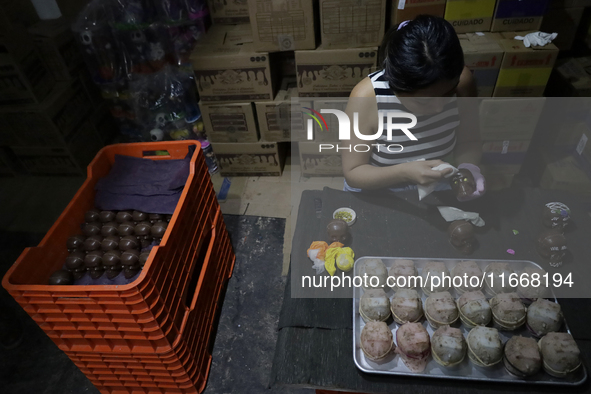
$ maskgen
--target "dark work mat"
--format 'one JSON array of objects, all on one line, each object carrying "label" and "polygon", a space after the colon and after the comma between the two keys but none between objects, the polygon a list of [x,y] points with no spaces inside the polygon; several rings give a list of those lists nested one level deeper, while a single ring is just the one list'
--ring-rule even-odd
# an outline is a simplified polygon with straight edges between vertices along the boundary
[{"label": "dark work mat", "polygon": [[[571,209],[573,220],[566,234],[570,250],[569,255],[559,272],[569,272],[575,268],[574,262],[584,261],[591,253],[590,237],[591,229],[591,218],[588,214],[588,208],[584,203],[568,193],[527,188],[517,188],[489,193],[481,199],[462,204],[449,199],[447,193],[438,193],[425,202],[417,202],[416,191],[396,194],[369,195],[362,193],[349,193],[326,188],[322,191],[303,191],[292,246],[290,279],[287,286],[279,327],[352,328],[351,291],[342,289],[338,295],[349,299],[327,298],[332,296],[328,289],[316,289],[303,294],[308,298],[299,298],[303,293],[295,288],[301,281],[302,276],[314,276],[315,272],[305,252],[312,242],[318,240],[328,241],[325,228],[336,208],[349,206],[357,212],[357,222],[349,228],[352,235],[351,246],[357,257],[370,256],[495,259],[502,260],[518,259],[537,262],[551,274],[558,271],[541,260],[535,249],[535,240],[544,229],[541,223],[541,213],[545,202],[560,201],[566,203]],[[467,211],[479,212],[487,225],[476,229],[479,246],[473,254],[467,257],[455,250],[449,243],[447,233],[448,224],[440,215],[435,203],[457,207]],[[565,313],[578,338],[591,339],[591,333],[585,329],[591,322],[590,313],[579,314],[570,319],[568,315],[581,308],[587,312],[591,311],[588,300],[577,301],[564,299]],[[323,206],[321,218],[317,218],[314,207],[314,198],[321,198]],[[573,280],[580,281],[586,276],[573,274]],[[516,252],[514,256],[507,253],[507,249],[512,249]],[[520,233],[516,236],[512,230],[516,230]]]},{"label": "dark work mat", "polygon": [[[399,376],[387,376],[367,374],[358,370],[354,363],[352,355],[352,330],[344,329],[329,330],[286,327],[280,331],[275,355],[271,381],[274,387],[316,387],[331,390],[339,390],[363,393],[379,393],[450,394],[496,393],[501,392],[509,394],[536,393],[587,393],[591,391],[589,378],[583,385],[576,387],[535,386],[508,384],[473,382],[418,378]],[[591,340],[577,341],[587,366],[591,360]]]}]

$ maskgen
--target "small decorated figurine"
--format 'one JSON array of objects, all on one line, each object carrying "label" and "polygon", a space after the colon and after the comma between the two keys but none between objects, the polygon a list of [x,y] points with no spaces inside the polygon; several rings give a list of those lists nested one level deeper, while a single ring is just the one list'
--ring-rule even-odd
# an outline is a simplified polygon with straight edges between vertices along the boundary
[{"label": "small decorated figurine", "polygon": [[543,211],[542,222],[545,227],[556,230],[560,232],[564,232],[564,228],[569,224],[570,218],[570,209],[565,204],[558,202],[550,202],[545,205]]},{"label": "small decorated figurine", "polygon": [[327,228],[327,232],[329,237],[330,243],[337,242],[341,243],[346,244],[348,239],[348,225],[344,220],[340,219],[334,219],[328,223]]},{"label": "small decorated figurine", "polygon": [[450,238],[450,243],[459,251],[464,254],[471,254],[474,250],[477,242],[474,233],[474,226],[470,222],[462,220],[458,220],[451,223],[448,228],[448,234]]},{"label": "small decorated figurine", "polygon": [[457,198],[461,201],[474,194],[476,190],[476,185],[473,174],[467,169],[459,169],[457,173],[452,177],[451,186],[453,191]]},{"label": "small decorated figurine", "polygon": [[549,261],[550,266],[555,267],[561,266],[567,250],[567,241],[564,235],[560,231],[554,230],[549,230],[543,232],[538,238],[536,245],[537,250],[541,257],[542,257]]}]

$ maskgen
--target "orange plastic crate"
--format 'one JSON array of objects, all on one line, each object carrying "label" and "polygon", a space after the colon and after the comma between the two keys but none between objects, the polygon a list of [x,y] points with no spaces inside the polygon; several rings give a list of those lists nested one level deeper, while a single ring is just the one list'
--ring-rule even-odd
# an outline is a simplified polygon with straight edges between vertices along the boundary
[{"label": "orange plastic crate", "polygon": [[[153,354],[131,355],[95,353],[67,353],[70,357],[102,392],[117,393],[154,393],[158,392],[177,393],[197,393],[204,389],[211,364],[211,335],[215,318],[221,307],[220,299],[221,293],[232,273],[235,259],[227,232],[222,232],[210,261],[219,263],[212,264],[206,274],[206,278],[213,278],[209,287],[213,292],[202,291],[198,294],[211,294],[209,302],[205,302],[205,297],[196,299],[196,305],[200,305],[199,314],[192,314],[185,327],[186,331],[181,334],[185,340],[181,341],[173,351],[163,354]],[[222,271],[225,275],[219,275]],[[225,228],[222,223],[220,227]]]},{"label": "orange plastic crate", "polygon": [[[221,215],[198,142],[181,141],[177,142],[112,145],[103,149],[89,166],[87,180],[37,248],[27,248],[3,278],[3,285],[41,327],[52,333],[68,329],[82,332],[94,326],[96,331],[110,331],[155,332],[160,325],[161,336],[168,334],[166,325],[170,320],[175,330],[180,329],[190,309],[186,302],[187,286],[194,275],[201,275],[203,267],[196,260],[204,242],[203,233],[212,226],[216,216]],[[67,237],[78,232],[84,213],[92,207],[94,199],[94,187],[99,178],[107,174],[117,154],[142,157],[145,151],[168,150],[169,156],[151,156],[155,160],[178,159],[186,156],[191,145],[196,147],[195,153],[191,159],[190,174],[180,200],[161,244],[153,249],[149,259],[137,280],[126,286],[53,286],[43,285],[54,270],[61,268],[67,254],[65,244]]]}]

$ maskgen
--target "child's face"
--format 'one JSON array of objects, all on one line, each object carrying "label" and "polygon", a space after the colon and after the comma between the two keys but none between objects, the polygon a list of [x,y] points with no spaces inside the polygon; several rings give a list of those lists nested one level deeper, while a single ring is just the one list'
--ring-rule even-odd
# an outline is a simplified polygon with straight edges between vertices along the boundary
[{"label": "child's face", "polygon": [[443,80],[424,88],[411,92],[401,92],[396,94],[403,105],[415,115],[429,115],[441,112],[446,104],[450,102],[451,98],[455,95],[457,86],[459,82],[459,78],[452,80]]}]

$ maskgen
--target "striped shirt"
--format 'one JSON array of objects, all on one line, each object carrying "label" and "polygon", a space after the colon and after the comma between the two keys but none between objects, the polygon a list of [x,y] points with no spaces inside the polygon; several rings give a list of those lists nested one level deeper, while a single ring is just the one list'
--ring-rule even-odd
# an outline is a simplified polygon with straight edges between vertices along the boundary
[{"label": "striped shirt", "polygon": [[[439,113],[428,115],[417,115],[417,125],[409,130],[418,140],[413,142],[400,130],[393,130],[392,139],[388,140],[386,133],[386,115],[383,116],[383,133],[378,139],[377,143],[386,145],[395,144],[401,144],[404,149],[400,152],[396,152],[400,149],[392,149],[392,152],[384,148],[373,147],[371,153],[370,164],[375,166],[382,167],[423,159],[427,160],[440,159],[452,152],[456,143],[456,135],[455,131],[459,124],[459,117],[456,97],[452,97]],[[406,109],[390,88],[384,74],[384,70],[380,70],[369,75],[375,92],[378,111],[397,111],[412,112]],[[408,118],[404,118],[398,123],[409,123]]]}]

